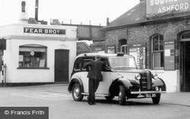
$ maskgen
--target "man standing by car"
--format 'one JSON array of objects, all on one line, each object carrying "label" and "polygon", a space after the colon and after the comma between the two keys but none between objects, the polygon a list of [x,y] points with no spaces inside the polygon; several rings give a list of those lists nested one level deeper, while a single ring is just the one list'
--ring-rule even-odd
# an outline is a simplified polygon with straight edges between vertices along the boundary
[{"label": "man standing by car", "polygon": [[95,60],[90,61],[87,65],[89,71],[87,76],[89,79],[89,93],[88,100],[88,104],[91,105],[95,104],[95,93],[99,85],[99,82],[102,81],[103,77],[101,71],[103,70],[104,64],[100,59],[100,57],[95,57]]}]

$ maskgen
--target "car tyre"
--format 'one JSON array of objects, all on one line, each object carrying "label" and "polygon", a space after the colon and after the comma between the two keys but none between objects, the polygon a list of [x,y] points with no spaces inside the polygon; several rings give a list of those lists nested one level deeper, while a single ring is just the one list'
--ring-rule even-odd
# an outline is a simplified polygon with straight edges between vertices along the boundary
[{"label": "car tyre", "polygon": [[114,96],[115,95],[108,95],[110,96],[105,96],[105,99],[109,102],[111,102],[113,100]]},{"label": "car tyre", "polygon": [[159,104],[161,96],[161,94],[159,92],[157,95],[156,93],[154,97],[152,97],[152,100],[153,104]]},{"label": "car tyre", "polygon": [[122,85],[120,85],[119,88],[118,101],[118,102],[120,105],[124,105],[126,102],[126,96],[125,87]]},{"label": "car tyre", "polygon": [[83,97],[82,92],[82,90],[79,83],[75,83],[72,88],[72,96],[74,101],[82,101]]}]

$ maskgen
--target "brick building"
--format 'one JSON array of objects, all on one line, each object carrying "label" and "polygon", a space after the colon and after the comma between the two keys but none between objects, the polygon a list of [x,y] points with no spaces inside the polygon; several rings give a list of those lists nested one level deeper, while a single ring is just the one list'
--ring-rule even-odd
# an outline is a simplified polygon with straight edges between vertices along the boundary
[{"label": "brick building", "polygon": [[110,23],[104,30],[105,34],[105,46],[106,52],[110,53],[121,52],[135,56],[138,68],[147,68],[158,74],[166,83],[168,92],[185,91],[190,91],[190,67],[189,69],[190,61],[190,1],[186,0],[169,0],[171,1],[166,0],[162,1],[156,0],[140,0],[140,3],[133,8],[122,15],[115,20]]},{"label": "brick building", "polygon": [[[61,24],[60,22],[56,23],[58,22],[54,23],[50,23],[53,25],[58,25],[69,26],[73,26],[77,27],[77,41],[78,39],[77,46],[77,55],[82,53],[95,52],[105,50],[104,47],[105,46],[101,43],[104,39],[103,40],[103,35],[104,35],[102,31],[103,26],[99,25],[92,25],[76,24]],[[88,42],[87,41],[92,43],[90,45],[86,43]]]}]

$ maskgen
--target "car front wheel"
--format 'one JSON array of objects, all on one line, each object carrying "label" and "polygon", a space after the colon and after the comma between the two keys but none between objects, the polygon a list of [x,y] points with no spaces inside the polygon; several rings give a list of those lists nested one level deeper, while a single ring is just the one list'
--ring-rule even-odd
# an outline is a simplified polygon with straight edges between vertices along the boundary
[{"label": "car front wheel", "polygon": [[79,83],[75,83],[72,89],[72,96],[74,101],[81,101],[83,98],[82,91]]},{"label": "car front wheel", "polygon": [[120,105],[124,105],[126,102],[126,96],[125,87],[122,85],[120,85],[119,88],[118,101]]},{"label": "car front wheel", "polygon": [[159,104],[161,96],[161,94],[159,93],[157,94],[153,94],[156,96],[152,97],[152,100],[153,104]]}]

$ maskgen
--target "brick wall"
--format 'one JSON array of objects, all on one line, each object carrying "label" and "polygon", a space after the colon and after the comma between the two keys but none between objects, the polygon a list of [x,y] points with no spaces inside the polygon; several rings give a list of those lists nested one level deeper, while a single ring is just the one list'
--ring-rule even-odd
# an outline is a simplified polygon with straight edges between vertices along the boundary
[{"label": "brick wall", "polygon": [[105,32],[105,36],[106,42],[107,44],[118,43],[118,40],[121,39],[128,39],[128,43],[130,44],[139,43],[144,43],[149,41],[149,37],[155,33],[158,33],[164,35],[164,40],[172,40],[177,39],[177,34],[182,31],[186,30],[190,30],[190,26],[186,24],[186,21],[181,21],[177,22],[171,22],[159,24],[151,25],[128,27],[130,28],[117,29]]},{"label": "brick wall", "polygon": [[[181,32],[186,30],[190,30],[190,24],[187,23],[187,20],[182,20],[184,21],[176,21],[164,23],[156,24],[152,24],[141,26],[126,27],[121,29],[119,29],[109,30],[105,32],[105,46],[114,45],[116,46],[116,53],[118,50],[118,41],[121,39],[127,39],[128,44],[130,45],[137,44],[141,44],[146,46],[147,50],[147,67],[151,67],[148,65],[150,64],[149,57],[150,46],[149,42],[150,36],[151,36],[156,33],[161,34],[164,36],[164,41],[174,41],[175,48],[177,48],[178,48],[176,43],[177,43],[178,35]],[[176,60],[178,57],[178,53],[177,53],[176,54]],[[178,52],[177,49],[175,51],[175,52]]]}]

